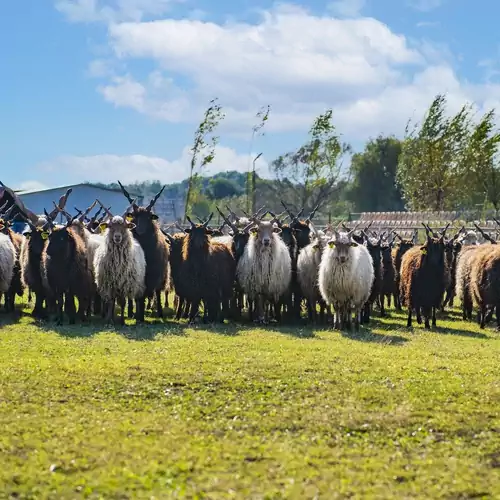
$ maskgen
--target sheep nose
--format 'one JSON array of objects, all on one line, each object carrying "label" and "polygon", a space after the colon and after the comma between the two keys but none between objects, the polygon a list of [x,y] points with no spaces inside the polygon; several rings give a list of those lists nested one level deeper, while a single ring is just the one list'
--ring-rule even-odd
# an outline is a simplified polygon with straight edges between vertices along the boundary
[{"label": "sheep nose", "polygon": [[268,239],[264,239],[263,242],[265,246],[269,246],[270,242],[270,240]]}]

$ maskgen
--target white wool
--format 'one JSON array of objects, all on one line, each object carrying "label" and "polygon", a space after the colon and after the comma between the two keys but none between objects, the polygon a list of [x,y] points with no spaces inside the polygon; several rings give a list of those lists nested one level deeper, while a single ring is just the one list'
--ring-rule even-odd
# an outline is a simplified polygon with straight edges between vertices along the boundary
[{"label": "white wool", "polygon": [[233,241],[233,237],[229,235],[225,235],[223,236],[219,236],[211,238],[211,241],[219,243],[226,245],[230,247],[232,245]]},{"label": "white wool", "polygon": [[8,290],[12,281],[16,259],[16,251],[11,239],[6,235],[0,232],[0,292],[5,294]]},{"label": "white wool", "polygon": [[301,250],[298,257],[297,264],[297,276],[300,287],[304,296],[311,301],[317,300],[319,293],[318,286],[318,282],[319,264],[320,266],[324,242],[320,242],[320,248],[314,248],[318,246],[318,241],[316,240]]},{"label": "white wool", "polygon": [[146,262],[144,252],[128,230],[124,232],[124,238],[119,244],[115,243],[109,229],[104,232],[103,242],[96,250],[94,260],[94,273],[98,292],[104,300],[110,300],[122,298],[136,298],[142,296],[145,290],[145,284]]},{"label": "white wool", "polygon": [[250,237],[243,254],[237,265],[236,275],[238,282],[245,293],[253,300],[258,295],[263,295],[268,298],[277,301],[288,290],[291,280],[291,260],[288,248],[280,237],[275,233],[273,233],[269,247],[264,247],[254,235]]},{"label": "white wool", "polygon": [[373,261],[366,247],[362,245],[358,245],[349,249],[349,259],[344,263],[340,263],[334,256],[335,250],[328,246],[324,249],[320,265],[318,282],[321,295],[327,304],[345,303],[349,303],[356,309],[360,309],[366,302],[369,298],[374,277]]}]

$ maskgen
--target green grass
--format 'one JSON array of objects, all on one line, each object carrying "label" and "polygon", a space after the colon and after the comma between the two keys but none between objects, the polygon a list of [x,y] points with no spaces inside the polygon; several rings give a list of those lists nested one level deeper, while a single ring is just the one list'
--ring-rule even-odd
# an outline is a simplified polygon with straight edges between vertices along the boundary
[{"label": "green grass", "polygon": [[90,327],[37,325],[28,316],[15,323],[0,318],[0,497],[27,498],[349,498],[500,498],[500,334],[461,322],[455,314],[452,321],[437,320],[440,327],[437,332],[407,331],[404,317],[391,312],[391,317],[381,323],[376,317],[372,330],[356,335],[311,328],[271,327],[264,329],[231,325],[216,329],[195,328],[169,323],[111,331],[97,325]]}]

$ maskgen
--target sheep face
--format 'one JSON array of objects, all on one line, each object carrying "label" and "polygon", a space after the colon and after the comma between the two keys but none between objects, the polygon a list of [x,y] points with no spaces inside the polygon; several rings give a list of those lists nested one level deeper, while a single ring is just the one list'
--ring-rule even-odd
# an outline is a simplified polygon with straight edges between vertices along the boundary
[{"label": "sheep face", "polygon": [[384,265],[384,266],[388,266],[392,265],[392,262],[391,245],[386,243],[381,246],[382,261]]},{"label": "sheep face", "polygon": [[344,264],[348,262],[351,254],[350,251],[351,248],[359,245],[350,237],[348,233],[341,233],[335,232],[333,238],[328,241],[328,245],[333,251],[332,255],[340,264]]},{"label": "sheep face", "polygon": [[135,225],[135,231],[137,235],[141,236],[150,232],[154,230],[154,223],[158,220],[158,216],[150,211],[143,207],[134,207],[132,214],[132,220]]},{"label": "sheep face", "polygon": [[101,229],[109,229],[108,237],[112,240],[114,244],[119,245],[125,240],[128,231],[136,227],[134,223],[120,216],[115,216],[109,221],[101,224]]},{"label": "sheep face", "polygon": [[259,221],[256,227],[251,231],[255,234],[258,243],[265,248],[270,249],[272,241],[273,233],[280,234],[282,229],[273,226],[272,222],[268,221]]},{"label": "sheep face", "polygon": [[209,241],[209,236],[213,235],[213,230],[207,228],[202,224],[194,224],[191,228],[187,228],[186,231],[188,234],[187,239],[188,245],[192,248],[204,248],[208,245]]},{"label": "sheep face", "polygon": [[295,230],[294,230],[287,225],[283,225],[281,228],[281,237],[288,248],[293,247],[297,244],[296,243]]},{"label": "sheep face", "polygon": [[238,261],[240,259],[243,254],[246,246],[248,242],[250,236],[249,233],[245,232],[238,232],[233,236],[233,240],[235,257]]},{"label": "sheep face", "polygon": [[434,238],[428,237],[426,243],[422,246],[420,250],[422,255],[422,260],[425,260],[431,264],[437,266],[444,266],[445,254],[445,245],[443,237],[438,238]]},{"label": "sheep face", "polygon": [[48,237],[48,244],[46,250],[47,255],[51,257],[55,257],[63,259],[69,259],[70,248],[71,240],[71,236],[68,231],[68,226],[63,228],[54,228]]},{"label": "sheep face", "polygon": [[31,230],[24,232],[25,237],[30,240],[29,245],[32,251],[36,254],[41,254],[44,248],[46,240],[48,239],[49,233],[44,231],[43,229],[38,227],[36,228],[32,227]]}]

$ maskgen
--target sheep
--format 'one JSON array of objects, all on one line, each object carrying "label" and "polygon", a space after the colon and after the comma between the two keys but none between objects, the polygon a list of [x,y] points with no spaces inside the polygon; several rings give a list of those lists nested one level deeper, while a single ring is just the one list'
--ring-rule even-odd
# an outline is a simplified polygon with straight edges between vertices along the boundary
[{"label": "sheep", "polygon": [[[473,302],[473,298],[471,288],[471,274],[473,265],[479,252],[488,251],[492,247],[489,245],[477,245],[471,242],[471,245],[463,245],[457,257],[455,283],[455,293],[461,304],[463,320],[472,320]],[[478,231],[482,234],[485,239],[493,245],[497,245],[497,242],[476,225]],[[474,238],[467,240],[461,241],[470,241],[474,242]]]},{"label": "sheep", "polygon": [[49,214],[46,214],[50,231],[48,234],[47,243],[42,254],[42,271],[49,288],[55,299],[57,310],[57,325],[63,325],[63,308],[69,317],[70,324],[74,324],[76,320],[76,312],[74,298],[77,297],[79,302],[78,316],[82,322],[88,319],[87,312],[92,292],[93,281],[87,258],[87,253],[84,241],[73,228],[71,219],[63,228],[57,228],[50,219]]},{"label": "sheep", "polygon": [[[282,205],[290,218],[290,222],[289,227],[293,230],[296,239],[297,257],[300,255],[301,250],[310,244],[311,229],[310,224],[314,217],[319,207],[319,204],[313,209],[307,219],[300,219],[300,217],[304,211],[303,207],[298,214],[294,214],[286,205],[283,200],[280,200]],[[297,277],[296,266],[296,262],[292,261],[292,277],[291,286],[294,299],[294,312],[297,320],[300,320],[302,299],[300,287]]]},{"label": "sheep", "polygon": [[[0,294],[6,294],[10,289],[14,274],[14,270],[16,262],[16,249],[10,238],[6,235],[0,232]],[[1,222],[0,226],[4,224]]]},{"label": "sheep", "polygon": [[[252,221],[255,226],[237,266],[236,274],[238,282],[249,299],[256,302],[256,321],[261,323],[269,321],[264,314],[264,300],[270,300],[276,305],[287,291],[290,285],[292,276],[292,264],[289,251],[286,245],[279,236],[281,229],[273,226],[271,221],[261,221],[253,216]],[[276,320],[280,319],[279,314]]]},{"label": "sheep", "polygon": [[185,288],[182,276],[182,257],[183,241],[187,233],[166,234],[165,235],[170,244],[169,257],[171,279],[172,279],[175,292],[178,298],[178,302],[175,319],[179,320],[182,317],[187,318],[189,314],[189,303],[187,303]]},{"label": "sheep", "polygon": [[362,309],[369,297],[374,279],[374,274],[372,258],[365,246],[359,244],[351,238],[356,228],[346,233],[335,230],[333,236],[329,241],[323,253],[319,269],[318,283],[320,292],[327,305],[333,305],[335,312],[334,328],[342,329],[351,325],[351,314],[354,309],[356,331],[359,331],[360,319]]},{"label": "sheep", "polygon": [[403,239],[400,235],[393,231],[394,236],[400,241],[391,249],[392,260],[395,271],[394,299],[395,308],[399,313],[402,309],[400,295],[400,273],[401,265],[403,257],[407,251],[411,249],[414,245],[414,241],[409,239]]},{"label": "sheep", "polygon": [[[194,224],[188,215],[187,218],[191,227],[185,230],[187,234],[182,241],[182,256],[180,264],[180,273],[181,289],[186,298],[191,304],[191,308],[188,321],[193,322],[199,309],[200,302],[203,301],[205,308],[205,317],[209,322],[222,321],[229,308],[229,302],[232,296],[234,279],[235,267],[234,257],[230,247],[222,243],[214,242],[211,238],[212,230],[207,227],[214,213],[202,224]],[[223,309],[221,314],[221,304]]]},{"label": "sheep", "polygon": [[487,316],[487,307],[496,308],[497,326],[497,330],[500,330],[500,250],[497,244],[480,247],[482,249],[471,253],[473,256],[471,260],[470,283],[470,290],[473,298],[479,309],[479,320],[481,329],[485,327]]},{"label": "sheep", "polygon": [[[371,291],[368,299],[363,308],[362,323],[369,323],[371,311],[375,302],[378,302],[380,309],[380,316],[385,316],[384,302],[381,297],[382,289],[383,272],[382,261],[382,241],[385,235],[385,232],[377,238],[368,236],[367,234],[363,232],[366,242],[366,247],[372,259],[374,274]],[[353,235],[353,240],[359,244],[359,242],[355,240]]]},{"label": "sheep", "polygon": [[387,298],[387,306],[391,307],[391,297],[397,295],[396,282],[396,271],[392,255],[392,245],[395,239],[391,238],[389,240],[383,243],[381,247],[382,259],[382,282],[380,300],[382,305]]},{"label": "sheep", "polygon": [[98,293],[106,304],[108,323],[115,323],[115,300],[121,306],[120,324],[125,325],[125,306],[127,298],[136,299],[144,297],[146,286],[146,261],[145,254],[140,243],[133,237],[131,230],[135,229],[135,224],[126,218],[128,208],[122,216],[114,216],[105,208],[110,217],[108,221],[102,223],[104,230],[104,242],[96,249],[93,266]]},{"label": "sheep", "polygon": [[326,305],[320,293],[318,285],[318,277],[322,254],[326,246],[326,236],[318,235],[309,245],[302,249],[297,262],[297,277],[301,288],[302,296],[306,298],[309,318],[313,322],[317,322],[317,314],[316,305],[320,302],[320,308],[321,319],[323,320]]},{"label": "sheep", "polygon": [[432,237],[430,228],[423,223],[428,238],[424,245],[414,247],[407,251],[403,257],[401,265],[400,294],[408,310],[407,328],[412,327],[412,313],[415,309],[417,316],[417,322],[421,324],[421,314],[423,314],[426,329],[431,329],[429,320],[432,315],[432,326],[436,327],[436,309],[441,307],[446,284],[446,275],[445,246],[444,242],[445,232],[438,238]]},{"label": "sheep", "polygon": [[134,224],[134,228],[132,232],[134,237],[140,244],[143,249],[146,260],[146,266],[145,287],[144,296],[136,300],[138,305],[136,317],[139,322],[144,322],[145,302],[147,298],[156,295],[157,317],[163,318],[163,310],[161,302],[161,293],[167,289],[169,281],[169,247],[162,233],[158,223],[158,216],[152,212],[153,207],[165,189],[165,184],[150,202],[147,207],[139,207],[130,196],[122,184],[118,181],[123,194],[130,201],[132,208],[131,220]]},{"label": "sheep", "polygon": [[9,289],[5,295],[5,308],[6,312],[13,312],[15,309],[15,299],[16,295],[22,297],[24,292],[24,288],[21,277],[21,271],[20,256],[22,243],[24,238],[19,234],[12,231],[11,227],[12,223],[8,220],[10,215],[16,207],[13,203],[8,210],[1,214],[0,223],[0,231],[9,237],[15,248],[16,252],[16,258],[12,280]]}]

